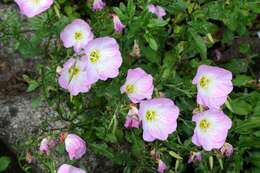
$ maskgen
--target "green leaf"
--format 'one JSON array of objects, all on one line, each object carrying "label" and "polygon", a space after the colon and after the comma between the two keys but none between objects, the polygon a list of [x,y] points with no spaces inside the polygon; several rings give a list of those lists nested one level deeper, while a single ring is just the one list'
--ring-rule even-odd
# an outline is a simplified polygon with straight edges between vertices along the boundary
[{"label": "green leaf", "polygon": [[38,88],[40,85],[37,81],[33,80],[31,80],[28,87],[26,91],[29,92],[31,92]]},{"label": "green leaf", "polygon": [[93,151],[98,154],[102,155],[110,159],[112,159],[114,156],[115,155],[111,152],[106,144],[100,144],[92,143],[94,144],[90,144],[90,146],[92,150]]},{"label": "green leaf", "polygon": [[151,48],[156,51],[158,48],[158,46],[155,40],[151,34],[145,34],[144,37],[145,39],[148,43]]},{"label": "green leaf", "polygon": [[191,37],[194,42],[195,46],[198,50],[202,58],[205,59],[207,58],[207,49],[206,45],[200,35],[198,34],[197,33],[194,29],[190,28],[188,29],[188,33],[189,33]]},{"label": "green leaf", "polygon": [[0,159],[0,172],[5,171],[8,167],[11,162],[11,159],[9,157],[5,156],[1,156]]},{"label": "green leaf", "polygon": [[248,115],[251,111],[252,113],[252,106],[250,104],[243,100],[233,100],[231,101],[231,105],[233,112],[234,113],[240,115]]},{"label": "green leaf", "polygon": [[153,18],[149,20],[149,24],[147,25],[149,28],[162,27],[168,24],[168,21],[159,19],[155,19]]},{"label": "green leaf", "polygon": [[177,159],[182,160],[183,159],[180,155],[173,151],[169,151],[169,154],[173,157]]},{"label": "green leaf", "polygon": [[239,133],[244,131],[248,131],[248,130],[256,128],[260,128],[260,117],[256,117],[258,118],[253,118],[239,124],[235,130],[236,131]]},{"label": "green leaf", "polygon": [[237,75],[233,81],[234,86],[239,86],[237,87],[245,86],[251,79],[252,81],[252,77],[251,76],[243,75]]}]

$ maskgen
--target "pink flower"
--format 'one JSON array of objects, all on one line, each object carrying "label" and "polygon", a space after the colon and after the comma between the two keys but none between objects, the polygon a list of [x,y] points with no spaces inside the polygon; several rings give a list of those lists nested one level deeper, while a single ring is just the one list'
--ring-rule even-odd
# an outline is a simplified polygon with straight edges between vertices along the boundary
[{"label": "pink flower", "polygon": [[48,144],[49,142],[48,138],[43,138],[40,144],[40,146],[39,150],[43,153],[48,153],[49,152],[49,148]]},{"label": "pink flower", "polygon": [[122,31],[125,27],[125,26],[120,20],[118,16],[114,14],[111,14],[112,18],[113,16],[114,30],[117,32],[122,32]]},{"label": "pink flower", "polygon": [[140,124],[140,122],[138,116],[138,110],[135,106],[131,106],[131,109],[129,111],[125,121],[124,127],[127,128],[139,128]]},{"label": "pink flower", "polygon": [[126,81],[122,87],[121,88],[121,93],[126,93],[130,99],[133,103],[137,103],[145,99],[151,99],[153,91],[154,86],[153,85],[153,77],[149,74],[146,73],[143,69],[139,68],[134,68],[136,69],[129,69],[127,74]]},{"label": "pink flower", "polygon": [[213,149],[218,149],[224,145],[227,135],[228,131],[231,127],[232,126],[232,122],[229,117],[222,112],[223,111],[213,110],[207,110],[207,111],[195,114],[192,118],[192,121],[196,122],[196,126],[194,130],[194,135],[193,133],[192,140],[193,144],[197,145],[198,146],[202,146],[204,150],[209,151]]},{"label": "pink flower", "polygon": [[65,148],[69,155],[70,160],[80,159],[86,152],[86,146],[85,141],[78,136],[74,134],[68,134],[65,140]]},{"label": "pink flower", "polygon": [[105,6],[106,4],[101,0],[94,0],[92,10],[93,8],[93,12],[94,11],[102,10]]},{"label": "pink flower", "polygon": [[163,173],[167,168],[166,164],[161,160],[159,159],[158,163],[158,167],[157,170],[159,173]]},{"label": "pink flower", "polygon": [[197,85],[198,94],[197,95],[197,103],[208,107],[211,108],[219,109],[221,105],[223,105],[225,102],[229,93],[231,92],[233,88],[232,81],[232,73],[222,68],[205,65],[201,65],[198,69],[197,73],[192,82],[195,85]]},{"label": "pink flower", "polygon": [[140,102],[139,116],[142,121],[143,131],[143,139],[146,141],[152,142],[156,139],[162,140],[166,140],[167,139],[169,134],[173,133],[176,129],[177,125],[177,120],[179,113],[179,108],[175,105],[173,101],[167,98],[156,98],[154,99]]},{"label": "pink flower", "polygon": [[189,163],[191,163],[197,161],[201,161],[202,159],[201,152],[191,152],[188,162]]},{"label": "pink flower", "polygon": [[89,83],[94,83],[99,79],[103,80],[107,80],[109,78],[114,78],[118,76],[119,72],[119,67],[120,67],[122,63],[122,59],[118,44],[117,43],[115,39],[110,37],[100,37],[102,38],[97,38],[89,42],[89,43],[86,47],[84,52],[86,56],[82,57],[87,65],[87,76]]},{"label": "pink flower", "polygon": [[233,154],[233,146],[232,145],[228,143],[223,143],[225,144],[221,147],[220,152],[223,153],[221,154],[226,156],[229,157]]},{"label": "pink flower", "polygon": [[15,1],[18,5],[20,9],[21,13],[28,17],[33,17],[45,11],[50,8],[50,7],[53,3],[53,0],[15,0]]},{"label": "pink flower", "polygon": [[66,164],[62,164],[64,165],[61,165],[58,169],[57,173],[85,173],[87,172],[79,168],[77,168],[71,165]]},{"label": "pink flower", "polygon": [[60,76],[58,80],[60,86],[63,88],[68,90],[72,96],[77,95],[81,92],[81,93],[88,92],[91,87],[90,83],[88,83],[87,72],[86,67],[87,69],[85,62],[84,64],[82,60],[78,60],[71,58],[63,65],[63,68],[60,74]]},{"label": "pink flower", "polygon": [[149,13],[150,12],[154,14],[159,18],[162,19],[164,15],[165,17],[166,13],[163,7],[162,7],[158,5],[151,4],[149,5],[148,6]]},{"label": "pink flower", "polygon": [[72,23],[68,24],[63,30],[60,35],[61,40],[63,41],[64,47],[68,48],[73,47],[75,52],[80,52],[88,43],[88,42],[94,38],[94,36],[89,25],[84,20],[80,19],[75,19]]}]

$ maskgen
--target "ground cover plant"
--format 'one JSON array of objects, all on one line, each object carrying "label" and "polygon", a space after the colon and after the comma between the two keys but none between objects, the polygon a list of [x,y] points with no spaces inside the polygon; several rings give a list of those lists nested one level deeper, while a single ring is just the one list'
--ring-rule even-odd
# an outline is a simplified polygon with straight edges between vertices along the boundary
[{"label": "ground cover plant", "polygon": [[[24,75],[24,79],[28,84],[28,92],[36,91],[40,94],[31,101],[35,107],[45,101],[58,112],[59,118],[68,122],[66,128],[49,130],[40,136],[34,136],[23,145],[22,155],[30,162],[30,158],[37,158],[45,171],[53,173],[116,172],[130,173],[169,172],[227,172],[231,173],[246,172],[260,172],[260,106],[259,63],[260,51],[257,33],[260,29],[260,3],[256,0],[215,0],[129,0],[125,1],[113,0],[15,0],[15,2],[7,0],[4,3],[16,6],[16,10],[10,11],[0,23],[0,40],[7,45],[11,40],[14,48],[25,58],[35,57],[40,59],[34,74]],[[101,165],[96,171],[79,162],[83,156],[87,157],[90,151],[110,164]],[[58,164],[52,157],[53,153],[60,155],[67,155],[67,160],[62,164]],[[30,172],[30,164],[22,162],[25,172]]]}]

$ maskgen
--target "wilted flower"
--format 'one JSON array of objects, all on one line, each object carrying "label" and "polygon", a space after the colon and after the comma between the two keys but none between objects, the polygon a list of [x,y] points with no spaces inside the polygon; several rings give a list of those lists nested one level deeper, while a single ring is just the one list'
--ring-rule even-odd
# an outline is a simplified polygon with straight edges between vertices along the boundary
[{"label": "wilted flower", "polygon": [[188,163],[189,163],[197,161],[201,161],[202,159],[201,152],[194,152],[192,151],[189,157]]},{"label": "wilted flower", "polygon": [[20,9],[21,13],[28,17],[33,17],[45,11],[50,8],[50,7],[53,3],[53,0],[15,0],[15,1],[18,5]]},{"label": "wilted flower", "polygon": [[117,32],[122,32],[122,31],[125,27],[125,25],[120,21],[119,17],[115,14],[111,14],[112,18],[113,16],[114,30]]},{"label": "wilted flower", "polygon": [[124,126],[126,128],[139,128],[140,122],[140,121],[138,117],[138,110],[135,106],[131,106],[131,107],[126,118]]},{"label": "wilted flower", "polygon": [[75,167],[71,165],[66,164],[62,164],[64,165],[61,165],[58,169],[57,173],[85,173],[87,172],[79,168]]},{"label": "wilted flower", "polygon": [[100,37],[102,38],[97,38],[89,42],[84,51],[85,55],[83,58],[87,66],[87,74],[88,82],[90,83],[94,83],[99,79],[103,80],[107,80],[109,78],[115,78],[119,73],[119,67],[120,67],[122,63],[122,59],[118,44],[117,43],[115,39],[111,37]]},{"label": "wilted flower", "polygon": [[158,166],[157,170],[159,173],[163,173],[167,168],[166,164],[160,159],[158,161]]},{"label": "wilted flower", "polygon": [[138,68],[133,69],[129,69],[127,74],[126,81],[122,87],[121,88],[121,93],[126,93],[130,99],[133,103],[137,103],[145,99],[151,99],[153,91],[154,86],[153,85],[153,77],[149,74],[148,74],[142,69],[138,67]]},{"label": "wilted flower", "polygon": [[93,12],[94,11],[102,10],[105,6],[106,5],[105,2],[104,2],[101,0],[94,0],[92,10],[93,8]]},{"label": "wilted flower", "polygon": [[219,109],[221,105],[223,105],[225,102],[229,93],[232,91],[233,87],[231,80],[232,80],[232,73],[229,71],[222,68],[205,65],[201,65],[198,69],[197,73],[192,82],[195,85],[197,85],[198,92],[197,97],[197,103],[208,107],[211,108]]},{"label": "wilted flower", "polygon": [[229,117],[222,112],[223,111],[213,110],[207,110],[207,111],[195,114],[192,118],[192,121],[196,122],[196,126],[194,130],[194,135],[193,133],[192,140],[193,144],[197,145],[198,146],[202,146],[204,150],[209,151],[213,149],[218,149],[222,147],[225,142],[227,135],[228,131],[231,127],[232,126],[232,122]]},{"label": "wilted flower", "polygon": [[222,154],[223,155],[229,157],[233,154],[233,146],[232,145],[228,143],[223,143],[225,144],[221,147],[220,151]]},{"label": "wilted flower", "polygon": [[67,132],[61,132],[59,136],[60,143],[63,143],[65,140],[68,134]]},{"label": "wilted flower", "polygon": [[39,150],[43,153],[48,153],[49,149],[48,142],[49,142],[48,138],[43,138],[40,144],[40,146]]},{"label": "wilted flower", "polygon": [[139,45],[137,41],[138,40],[134,40],[134,46],[133,44],[132,52],[129,54],[134,57],[138,57],[138,59],[141,55],[141,53]]},{"label": "wilted flower", "polygon": [[64,47],[68,48],[73,47],[75,52],[80,52],[88,43],[88,42],[94,38],[94,36],[89,25],[84,20],[80,19],[74,19],[72,23],[68,24],[63,30],[60,35],[61,40],[63,41]]},{"label": "wilted flower", "polygon": [[162,7],[158,5],[150,4],[149,6],[148,4],[148,9],[151,13],[155,14],[158,18],[162,19],[162,17],[166,15],[166,13],[163,7]]},{"label": "wilted flower", "polygon": [[156,140],[154,139],[165,140],[167,139],[169,134],[173,133],[176,129],[177,125],[177,120],[179,113],[179,108],[175,105],[173,101],[167,98],[156,98],[151,100],[143,101],[140,103],[139,116],[142,121],[143,131],[143,139],[150,142]]},{"label": "wilted flower", "polygon": [[26,155],[25,158],[27,163],[31,164],[33,159],[32,153],[28,151],[27,153],[26,151]]},{"label": "wilted flower", "polygon": [[65,148],[69,155],[70,160],[80,159],[86,152],[86,145],[85,141],[78,136],[74,134],[68,134],[65,140]]},{"label": "wilted flower", "polygon": [[81,93],[88,92],[91,87],[90,83],[88,83],[86,64],[82,60],[78,60],[71,58],[63,65],[63,68],[60,73],[60,76],[58,80],[60,86],[63,88],[68,90],[72,96],[77,95],[81,92]]}]

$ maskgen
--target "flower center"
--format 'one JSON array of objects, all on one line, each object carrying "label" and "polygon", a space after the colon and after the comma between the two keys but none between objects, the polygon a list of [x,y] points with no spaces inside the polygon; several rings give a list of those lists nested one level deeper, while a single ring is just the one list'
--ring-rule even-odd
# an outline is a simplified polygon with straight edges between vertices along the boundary
[{"label": "flower center", "polygon": [[80,70],[78,67],[70,67],[69,70],[69,78],[70,80],[75,76],[79,74]]},{"label": "flower center", "polygon": [[209,79],[204,76],[199,80],[199,84],[202,88],[206,88],[208,85],[210,81]]},{"label": "flower center", "polygon": [[147,111],[145,116],[147,121],[150,121],[155,120],[156,116],[156,112],[152,110],[149,110]]},{"label": "flower center", "polygon": [[206,130],[208,127],[209,129],[210,123],[205,119],[204,119],[200,121],[199,126],[200,128]]},{"label": "flower center", "polygon": [[96,50],[95,50],[91,52],[90,55],[90,61],[93,63],[97,62],[99,60],[100,56],[100,52]]},{"label": "flower center", "polygon": [[83,34],[82,33],[78,31],[79,32],[75,32],[74,36],[75,40],[79,41],[83,39]]},{"label": "flower center", "polygon": [[126,86],[126,92],[130,94],[134,92],[134,86],[135,85],[129,84],[127,85]]}]

